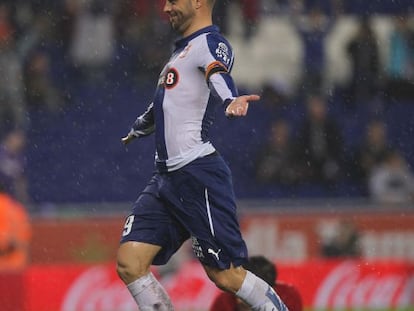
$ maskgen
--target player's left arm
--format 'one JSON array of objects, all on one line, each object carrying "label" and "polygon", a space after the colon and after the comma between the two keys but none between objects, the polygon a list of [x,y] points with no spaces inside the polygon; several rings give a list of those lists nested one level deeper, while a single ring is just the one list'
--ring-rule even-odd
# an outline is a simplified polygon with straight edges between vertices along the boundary
[{"label": "player's left arm", "polygon": [[236,117],[245,116],[247,113],[250,101],[256,101],[261,98],[257,95],[245,95],[239,96],[237,88],[231,75],[231,70],[234,60],[233,52],[229,44],[224,40],[219,37],[213,36],[209,38],[209,53],[208,53],[205,71],[205,77],[211,91],[222,100],[224,106],[225,114],[230,117]]},{"label": "player's left arm", "polygon": [[238,96],[236,87],[234,82],[230,74],[225,67],[221,64],[216,64],[216,71],[209,75],[209,83],[210,89],[216,93],[222,100],[225,107],[225,112],[226,116],[232,117],[236,117],[245,116],[247,113],[250,101],[258,101],[260,98],[260,96],[255,94]]}]

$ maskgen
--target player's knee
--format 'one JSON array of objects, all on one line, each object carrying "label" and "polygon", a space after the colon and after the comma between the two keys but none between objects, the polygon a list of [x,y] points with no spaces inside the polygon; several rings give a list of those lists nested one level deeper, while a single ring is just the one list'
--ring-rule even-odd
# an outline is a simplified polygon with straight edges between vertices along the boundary
[{"label": "player's knee", "polygon": [[127,284],[128,284],[149,273],[151,264],[155,256],[162,247],[143,243],[133,242],[127,242],[120,245],[117,255],[117,272],[121,279]]},{"label": "player's knee", "polygon": [[138,258],[129,256],[124,256],[123,252],[118,252],[117,261],[116,271],[117,271],[119,277],[123,280],[126,285],[145,275],[149,273],[149,266],[145,264]]},{"label": "player's knee", "polygon": [[127,284],[131,283],[127,281],[129,281],[129,280],[132,276],[130,272],[129,273],[130,269],[128,267],[127,263],[125,263],[121,261],[118,259],[116,267],[116,270],[119,277]]},{"label": "player's knee", "polygon": [[234,290],[232,290],[231,282],[230,282],[229,278],[224,275],[220,274],[213,276],[212,280],[216,286],[220,289],[225,291],[234,292]]},{"label": "player's knee", "polygon": [[118,258],[117,263],[116,269],[118,276],[122,279],[125,284],[128,284],[145,275],[149,273],[149,269],[143,266],[138,260],[134,262],[126,261],[124,261]]},{"label": "player's knee", "polygon": [[230,292],[234,293],[237,292],[241,285],[239,278],[233,269],[225,270],[220,270],[214,269],[212,270],[206,270],[207,274],[210,279],[219,289]]}]

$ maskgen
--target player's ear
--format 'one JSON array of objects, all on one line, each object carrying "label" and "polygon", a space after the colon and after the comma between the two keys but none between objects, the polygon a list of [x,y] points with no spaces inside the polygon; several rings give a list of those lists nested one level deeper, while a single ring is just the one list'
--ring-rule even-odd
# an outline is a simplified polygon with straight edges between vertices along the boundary
[{"label": "player's ear", "polygon": [[198,9],[202,6],[202,2],[201,4],[202,0],[195,0],[195,8]]}]

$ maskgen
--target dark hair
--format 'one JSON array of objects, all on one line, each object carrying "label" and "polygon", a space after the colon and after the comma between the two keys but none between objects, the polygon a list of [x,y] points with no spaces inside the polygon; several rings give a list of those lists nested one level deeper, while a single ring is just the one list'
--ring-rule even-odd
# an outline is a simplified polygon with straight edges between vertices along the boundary
[{"label": "dark hair", "polygon": [[275,264],[263,256],[253,256],[248,258],[248,262],[242,266],[247,270],[248,270],[264,280],[268,284],[273,287],[276,281],[277,277],[277,268]]}]

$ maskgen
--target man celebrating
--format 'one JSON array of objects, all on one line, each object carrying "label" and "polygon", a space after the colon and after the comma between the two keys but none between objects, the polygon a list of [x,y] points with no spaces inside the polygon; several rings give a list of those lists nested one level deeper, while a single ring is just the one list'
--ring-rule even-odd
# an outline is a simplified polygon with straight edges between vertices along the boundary
[{"label": "man celebrating", "polygon": [[191,238],[193,250],[210,278],[219,288],[232,293],[244,301],[254,310],[286,311],[286,307],[271,287],[264,281],[242,267],[248,256],[246,246],[240,232],[230,170],[209,140],[209,128],[213,122],[215,106],[222,106],[227,116],[237,117],[246,115],[249,102],[261,99],[256,95],[239,96],[230,73],[234,59],[231,46],[212,23],[212,11],[215,0],[167,0],[164,9],[172,26],[183,37],[176,43],[174,52],[161,73],[153,100],[144,113],[136,119],[128,135],[121,140],[126,144],[132,140],[155,132],[156,150],[155,158],[156,172],[133,206],[132,212],[126,220],[117,257],[117,271],[142,311],[151,310],[173,310],[169,297],[160,284],[150,272],[150,265],[164,265],[187,239]]}]

